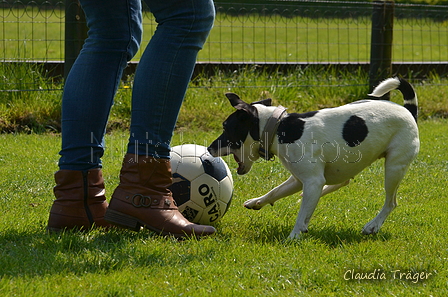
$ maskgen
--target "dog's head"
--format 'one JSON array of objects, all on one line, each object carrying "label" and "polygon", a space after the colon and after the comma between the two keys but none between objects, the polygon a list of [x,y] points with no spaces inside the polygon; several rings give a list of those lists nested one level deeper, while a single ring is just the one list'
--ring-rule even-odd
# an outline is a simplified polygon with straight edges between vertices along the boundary
[{"label": "dog's head", "polygon": [[249,172],[254,162],[260,157],[259,153],[260,139],[260,118],[259,116],[260,110],[267,106],[271,106],[272,99],[267,99],[249,104],[240,99],[235,93],[226,93],[226,96],[229,100],[232,106],[236,109],[223,123],[223,132],[208,148],[211,155],[215,157],[233,154],[238,166],[237,172],[240,176]]}]

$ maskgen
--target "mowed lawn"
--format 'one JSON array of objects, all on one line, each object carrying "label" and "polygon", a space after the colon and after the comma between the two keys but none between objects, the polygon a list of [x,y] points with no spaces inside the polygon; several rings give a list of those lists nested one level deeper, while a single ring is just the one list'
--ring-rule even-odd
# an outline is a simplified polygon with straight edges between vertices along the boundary
[{"label": "mowed lawn", "polygon": [[[278,162],[258,162],[247,176],[234,175],[235,187],[233,202],[227,214],[216,226],[218,233],[208,239],[177,241],[171,238],[162,238],[145,231],[138,233],[122,230],[106,232],[97,230],[89,233],[46,234],[45,228],[52,200],[53,174],[56,169],[60,139],[58,134],[27,135],[23,134],[1,134],[0,142],[0,296],[234,296],[345,296],[350,295],[373,296],[445,296],[448,292],[448,240],[446,234],[448,220],[446,187],[448,179],[447,120],[420,120],[421,152],[412,165],[399,190],[398,197],[399,207],[391,214],[378,235],[366,236],[361,234],[362,226],[376,215],[384,202],[382,161],[378,161],[355,178],[350,185],[323,198],[320,202],[310,224],[309,232],[299,241],[286,241],[301,203],[297,193],[257,212],[241,207],[244,200],[263,194],[289,176]],[[114,132],[106,137],[108,149],[104,159],[104,171],[109,196],[118,182],[118,174],[127,136],[125,132]],[[216,130],[206,132],[186,130],[176,133],[173,144],[192,143],[207,145],[221,132]],[[231,168],[237,167],[233,160],[225,158]]]},{"label": "mowed lawn", "polygon": [[[251,14],[234,16],[219,12],[207,42],[199,55],[198,61],[232,62],[368,62],[370,58],[371,24],[371,16],[341,19],[335,18],[281,17],[277,15],[267,15]],[[63,10],[40,9],[36,6],[31,5],[24,9],[0,9],[0,43],[4,60],[64,60],[65,16]],[[446,24],[428,19],[398,19],[394,20],[393,62],[448,61],[448,37]],[[134,61],[138,61],[156,26],[153,16],[147,11],[144,15],[144,32],[142,46]]]}]

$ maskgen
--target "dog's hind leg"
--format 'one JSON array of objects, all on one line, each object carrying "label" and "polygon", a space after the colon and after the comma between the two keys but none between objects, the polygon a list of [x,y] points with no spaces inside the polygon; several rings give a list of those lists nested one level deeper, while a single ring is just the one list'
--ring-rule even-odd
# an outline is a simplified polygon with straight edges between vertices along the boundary
[{"label": "dog's hind leg", "polygon": [[325,185],[322,191],[321,196],[322,197],[339,189],[342,187],[347,186],[350,182],[350,180],[348,180],[344,182],[339,184],[333,185]]},{"label": "dog's hind leg", "polygon": [[293,176],[290,176],[287,180],[261,197],[251,199],[244,202],[244,207],[251,209],[257,210],[261,209],[265,205],[269,204],[273,205],[276,201],[287,196],[289,196],[302,190],[303,185],[301,181],[297,179]]},{"label": "dog's hind leg", "polygon": [[399,160],[392,160],[392,158],[386,157],[385,166],[385,184],[384,184],[386,195],[385,203],[383,207],[376,217],[364,226],[362,233],[365,234],[373,234],[377,233],[383,224],[385,220],[392,211],[397,206],[396,195],[399,185],[403,178],[409,166],[410,160],[404,160],[400,162],[396,162]]},{"label": "dog's hind leg", "polygon": [[[344,182],[339,184],[333,185],[326,185],[324,186],[320,197],[322,197],[335,191],[341,188],[342,187],[347,186],[350,182],[350,180],[348,180]],[[303,193],[302,193],[299,195],[303,197]]]}]

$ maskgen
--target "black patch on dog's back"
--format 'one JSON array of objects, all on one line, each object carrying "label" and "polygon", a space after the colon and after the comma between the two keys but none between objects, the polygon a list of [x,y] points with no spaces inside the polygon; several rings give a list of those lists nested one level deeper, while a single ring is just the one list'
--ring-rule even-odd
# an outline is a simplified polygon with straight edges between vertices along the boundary
[{"label": "black patch on dog's back", "polygon": [[345,123],[343,127],[342,135],[344,140],[345,140],[347,145],[351,147],[354,147],[360,144],[367,137],[368,133],[368,129],[364,120],[356,115],[352,115]]},{"label": "black patch on dog's back", "polygon": [[300,139],[303,133],[306,121],[302,120],[302,119],[311,117],[317,114],[319,111],[311,111],[313,112],[301,113],[303,114],[293,113],[289,114],[284,118],[281,121],[277,130],[278,139],[280,144],[289,143],[293,143],[297,140]]}]

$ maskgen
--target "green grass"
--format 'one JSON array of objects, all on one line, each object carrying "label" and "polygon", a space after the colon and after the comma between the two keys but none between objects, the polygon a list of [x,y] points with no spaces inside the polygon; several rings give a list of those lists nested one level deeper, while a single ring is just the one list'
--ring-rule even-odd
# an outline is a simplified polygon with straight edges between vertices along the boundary
[{"label": "green grass", "polygon": [[[398,196],[399,206],[389,217],[378,236],[363,236],[360,230],[380,209],[384,200],[382,186],[383,174],[381,161],[376,162],[362,173],[347,187],[321,199],[310,225],[310,232],[297,241],[285,241],[293,225],[300,204],[298,195],[283,199],[274,206],[255,211],[244,209],[241,204],[247,199],[262,194],[289,176],[278,162],[258,162],[247,176],[234,175],[235,191],[232,204],[226,216],[216,225],[219,233],[207,239],[178,241],[170,238],[162,238],[145,231],[138,233],[122,230],[106,232],[98,230],[88,233],[45,234],[45,228],[52,200],[53,174],[57,167],[60,136],[56,134],[0,134],[0,256],[0,296],[216,296],[344,296],[351,295],[374,296],[445,296],[448,292],[448,241],[446,234],[448,215],[445,207],[448,196],[445,190],[448,181],[447,120],[420,120],[421,150],[400,187]],[[111,194],[118,181],[118,173],[127,137],[126,133],[116,131],[106,137],[108,148],[103,160],[107,192]],[[215,128],[205,132],[198,130],[177,131],[172,144],[191,143],[207,145],[220,133]],[[376,270],[385,273],[386,280],[353,280],[347,271],[371,273]],[[420,272],[431,274],[428,279],[417,281],[393,278],[392,270],[413,275]],[[234,161],[226,159],[231,168],[235,167]],[[210,112],[221,112],[217,108]]]},{"label": "green grass", "polygon": [[[254,68],[242,69],[233,73],[218,71],[215,76],[199,75],[190,85],[177,125],[179,131],[200,129],[211,130],[220,129],[222,120],[232,109],[225,98],[224,93],[230,91],[238,93],[244,100],[252,102],[268,96],[274,99],[274,104],[281,104],[294,111],[302,112],[337,106],[365,98],[368,91],[368,75],[360,70],[355,73],[315,67],[291,72],[269,74]],[[18,67],[0,63],[0,77],[5,78],[0,83],[0,132],[7,133],[21,132],[36,133],[60,131],[61,103],[62,92],[58,83],[42,77],[38,68],[24,64]],[[448,114],[448,106],[445,94],[448,92],[448,79],[433,76],[427,81],[412,81],[419,97],[420,118],[425,119],[437,117],[447,118]],[[123,82],[116,96],[107,130],[126,129],[130,126],[130,116],[132,76],[127,82]],[[401,93],[397,91],[392,93],[392,100],[403,105]]]},{"label": "green grass", "polygon": [[61,91],[59,86],[51,80],[42,76],[42,71],[37,66],[23,64],[19,66],[10,64],[0,63],[0,76],[2,79],[0,82],[0,131],[9,133],[14,132],[31,132],[60,131],[61,104]]},{"label": "green grass", "polygon": [[[303,17],[283,18],[274,15],[264,16],[253,14],[242,16],[233,16],[221,13],[216,18],[215,25],[203,50],[199,55],[198,61],[238,62],[242,61],[271,62],[368,62],[370,57],[371,21],[370,16],[351,19],[317,19]],[[0,36],[3,58],[7,60],[64,60],[64,12],[60,10],[39,10],[37,6],[30,5],[25,9],[0,9]],[[393,62],[406,61],[448,61],[448,46],[447,23],[424,19],[395,19],[394,27]],[[155,23],[151,14],[145,12],[144,25],[144,34],[141,50],[133,60],[138,60],[155,29]]]},{"label": "green grass", "polygon": [[[0,39],[2,43],[1,50],[4,59],[9,60],[63,60],[64,54],[64,42],[65,14],[64,9],[39,9],[39,6],[30,5],[25,9],[0,9]],[[45,6],[40,7],[45,8]]]},{"label": "green grass", "polygon": [[[254,15],[235,17],[219,14],[215,22],[215,26],[203,50],[199,56],[199,60],[208,61],[237,61],[298,62],[366,62],[370,61],[371,21],[370,17],[366,17],[350,19],[317,19],[303,17],[283,18],[279,16],[262,17],[258,15]],[[395,19],[393,37],[393,62],[438,61],[448,61],[448,47],[447,22],[442,23],[426,19]]]},{"label": "green grass", "polygon": [[[199,56],[199,61],[297,61],[301,62],[336,61],[348,62],[367,61],[370,54],[370,18],[338,19],[283,18],[273,15],[263,17],[258,15],[236,16],[218,14],[214,29]],[[273,75],[260,72],[254,67],[233,73],[220,72],[213,77],[202,75],[191,84],[192,90],[188,93],[178,125],[178,129],[193,129],[199,127],[218,128],[212,112],[198,117],[194,113],[211,102],[221,111],[229,110],[223,98],[223,93],[230,89],[256,101],[262,92],[267,92],[278,102],[294,110],[307,111],[329,106],[335,106],[363,98],[367,92],[367,73],[330,70],[316,68]],[[62,82],[50,80],[41,76],[42,69],[30,65],[12,66],[0,62],[0,132],[39,132],[60,130],[60,103]],[[4,60],[62,60],[64,48],[63,42],[64,16],[61,10],[39,9],[34,4],[22,9],[0,9],[0,41]],[[448,61],[448,43],[446,31],[447,24],[426,19],[403,20],[396,19],[394,34],[394,61]],[[447,117],[448,107],[446,103],[447,77],[432,77],[416,87],[421,100],[420,109],[422,119],[433,117]],[[124,83],[117,95],[108,129],[123,128],[129,127],[130,83]],[[152,17],[145,13],[143,48],[151,37],[155,27]],[[141,52],[134,59],[139,60]],[[426,91],[420,93],[420,86]],[[39,92],[43,90],[51,90],[51,92]],[[407,78],[413,78],[411,73]]]},{"label": "green grass", "polygon": [[[119,231],[47,235],[45,229],[52,200],[53,174],[57,169],[60,135],[54,132],[59,130],[61,91],[13,91],[20,89],[58,90],[59,85],[40,76],[36,68],[7,68],[3,63],[0,69],[0,131],[9,133],[0,135],[0,296],[202,296],[206,295],[239,296],[301,296],[391,295],[398,296],[424,295],[445,296],[448,290],[446,223],[448,219],[445,205],[448,164],[447,142],[448,108],[446,103],[447,79],[436,77],[414,84],[420,101],[420,129],[422,148],[400,188],[398,199],[400,205],[391,215],[377,236],[362,236],[361,229],[380,209],[384,200],[382,186],[382,162],[375,163],[358,176],[351,185],[321,199],[310,225],[310,232],[298,241],[285,241],[293,225],[300,205],[298,194],[257,212],[244,209],[241,204],[249,198],[263,194],[289,176],[278,162],[259,162],[246,177],[234,176],[235,186],[234,199],[228,213],[217,225],[218,234],[207,239],[178,241],[156,236],[146,231],[138,233]],[[307,111],[351,102],[365,97],[368,79],[366,74],[313,69],[270,75],[252,68],[232,73],[220,73],[214,77],[201,76],[191,83],[179,118],[173,144],[192,143],[207,145],[220,133],[221,121],[233,110],[222,95],[228,91],[237,92],[246,101],[254,101],[266,96],[294,111]],[[117,185],[120,166],[128,136],[122,129],[129,127],[130,107],[130,83],[123,83],[116,97],[109,124],[109,133],[106,138],[107,150],[103,160],[106,186],[109,195]],[[219,51],[227,55],[231,51],[235,60],[250,57],[249,53],[260,54],[249,48],[239,52],[238,48],[252,44],[249,32],[221,23],[225,41],[231,34],[249,38],[235,45],[220,43],[216,36],[210,36],[210,49],[203,49],[206,56]],[[19,58],[39,58],[47,55],[53,45],[35,46],[30,50],[26,42],[16,41],[13,48],[19,48],[18,52],[5,48],[5,52]],[[385,273],[386,280],[344,280],[347,271],[370,273],[376,270]],[[416,282],[392,277],[395,270],[413,275],[419,272],[431,274],[429,279]],[[22,23],[9,30],[1,29],[0,33],[14,34],[29,31],[30,23]],[[273,38],[281,45],[285,37],[291,42],[291,35],[280,35],[293,29],[280,28]],[[287,47],[276,51],[276,57],[287,56],[291,49]],[[393,92],[392,100],[403,104],[400,92]],[[225,158],[231,168],[236,166],[233,160]]]}]

